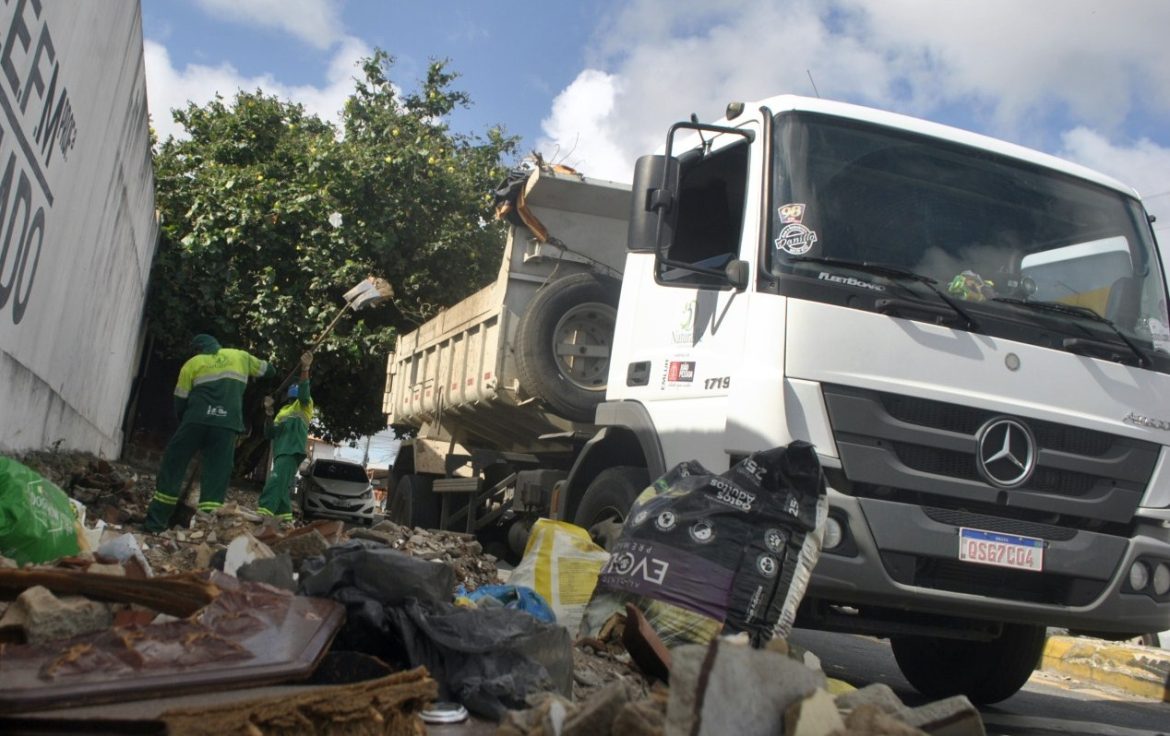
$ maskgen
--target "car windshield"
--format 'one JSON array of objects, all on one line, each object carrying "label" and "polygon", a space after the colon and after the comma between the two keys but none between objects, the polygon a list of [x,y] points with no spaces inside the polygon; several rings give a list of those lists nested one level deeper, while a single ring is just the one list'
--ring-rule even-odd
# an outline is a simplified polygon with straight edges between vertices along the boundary
[{"label": "car windshield", "polygon": [[363,483],[368,483],[367,473],[361,465],[341,461],[319,460],[313,464],[312,475],[317,478]]},{"label": "car windshield", "polygon": [[[1140,202],[1120,191],[992,153],[894,129],[808,113],[781,113],[775,120],[774,198],[768,268],[780,278],[814,278],[830,264],[848,274],[848,263],[867,264],[871,279],[881,265],[931,278],[941,290],[967,307],[978,301],[977,311],[1011,315],[1012,320],[1084,321],[1087,309],[1113,323],[1123,336],[1145,349],[1170,353],[1166,290],[1152,234]],[[848,280],[820,277],[819,289],[830,291]],[[1075,309],[1033,309],[1053,305]]]}]

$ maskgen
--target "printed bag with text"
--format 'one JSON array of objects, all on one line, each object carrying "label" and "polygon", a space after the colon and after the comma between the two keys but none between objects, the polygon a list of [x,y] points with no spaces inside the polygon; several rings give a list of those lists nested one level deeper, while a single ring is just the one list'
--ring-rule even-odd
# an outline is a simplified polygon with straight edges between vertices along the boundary
[{"label": "printed bag with text", "polygon": [[708,641],[720,633],[746,632],[757,647],[774,636],[787,637],[819,552],[827,510],[824,476],[812,445],[801,441],[751,455],[720,475],[712,474],[696,461],[680,463],[639,495],[603,570],[580,627],[582,636],[596,636],[609,617],[634,602],[667,646]]}]

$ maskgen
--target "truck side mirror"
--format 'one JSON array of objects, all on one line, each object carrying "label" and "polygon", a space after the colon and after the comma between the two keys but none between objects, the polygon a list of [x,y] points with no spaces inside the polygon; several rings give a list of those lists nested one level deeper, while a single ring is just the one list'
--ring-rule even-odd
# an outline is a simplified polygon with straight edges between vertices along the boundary
[{"label": "truck side mirror", "polygon": [[738,291],[743,291],[747,288],[749,281],[749,275],[750,267],[747,261],[737,259],[729,262],[725,267],[725,273],[728,283]]},{"label": "truck side mirror", "polygon": [[678,188],[678,164],[664,156],[647,155],[639,158],[636,162],[632,187],[631,206],[628,230],[627,249],[633,252],[656,252],[669,246],[673,231],[674,213],[674,202]]}]

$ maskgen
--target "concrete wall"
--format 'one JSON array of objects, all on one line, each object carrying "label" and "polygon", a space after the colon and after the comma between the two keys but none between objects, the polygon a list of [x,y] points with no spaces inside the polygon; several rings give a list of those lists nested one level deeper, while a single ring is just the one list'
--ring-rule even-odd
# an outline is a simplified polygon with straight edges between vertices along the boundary
[{"label": "concrete wall", "polygon": [[55,443],[115,458],[121,450],[121,425],[141,342],[144,298],[157,239],[152,164],[150,155],[140,1],[6,0],[0,4],[0,450],[43,448]]}]

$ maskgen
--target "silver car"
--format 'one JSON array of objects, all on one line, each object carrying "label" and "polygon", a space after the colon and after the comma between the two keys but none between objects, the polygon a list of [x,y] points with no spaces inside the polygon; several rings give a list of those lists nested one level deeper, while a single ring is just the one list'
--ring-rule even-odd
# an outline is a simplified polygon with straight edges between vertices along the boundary
[{"label": "silver car", "polygon": [[332,518],[371,525],[376,520],[377,506],[366,472],[361,464],[337,459],[319,458],[303,462],[297,482],[296,492],[304,518]]}]

